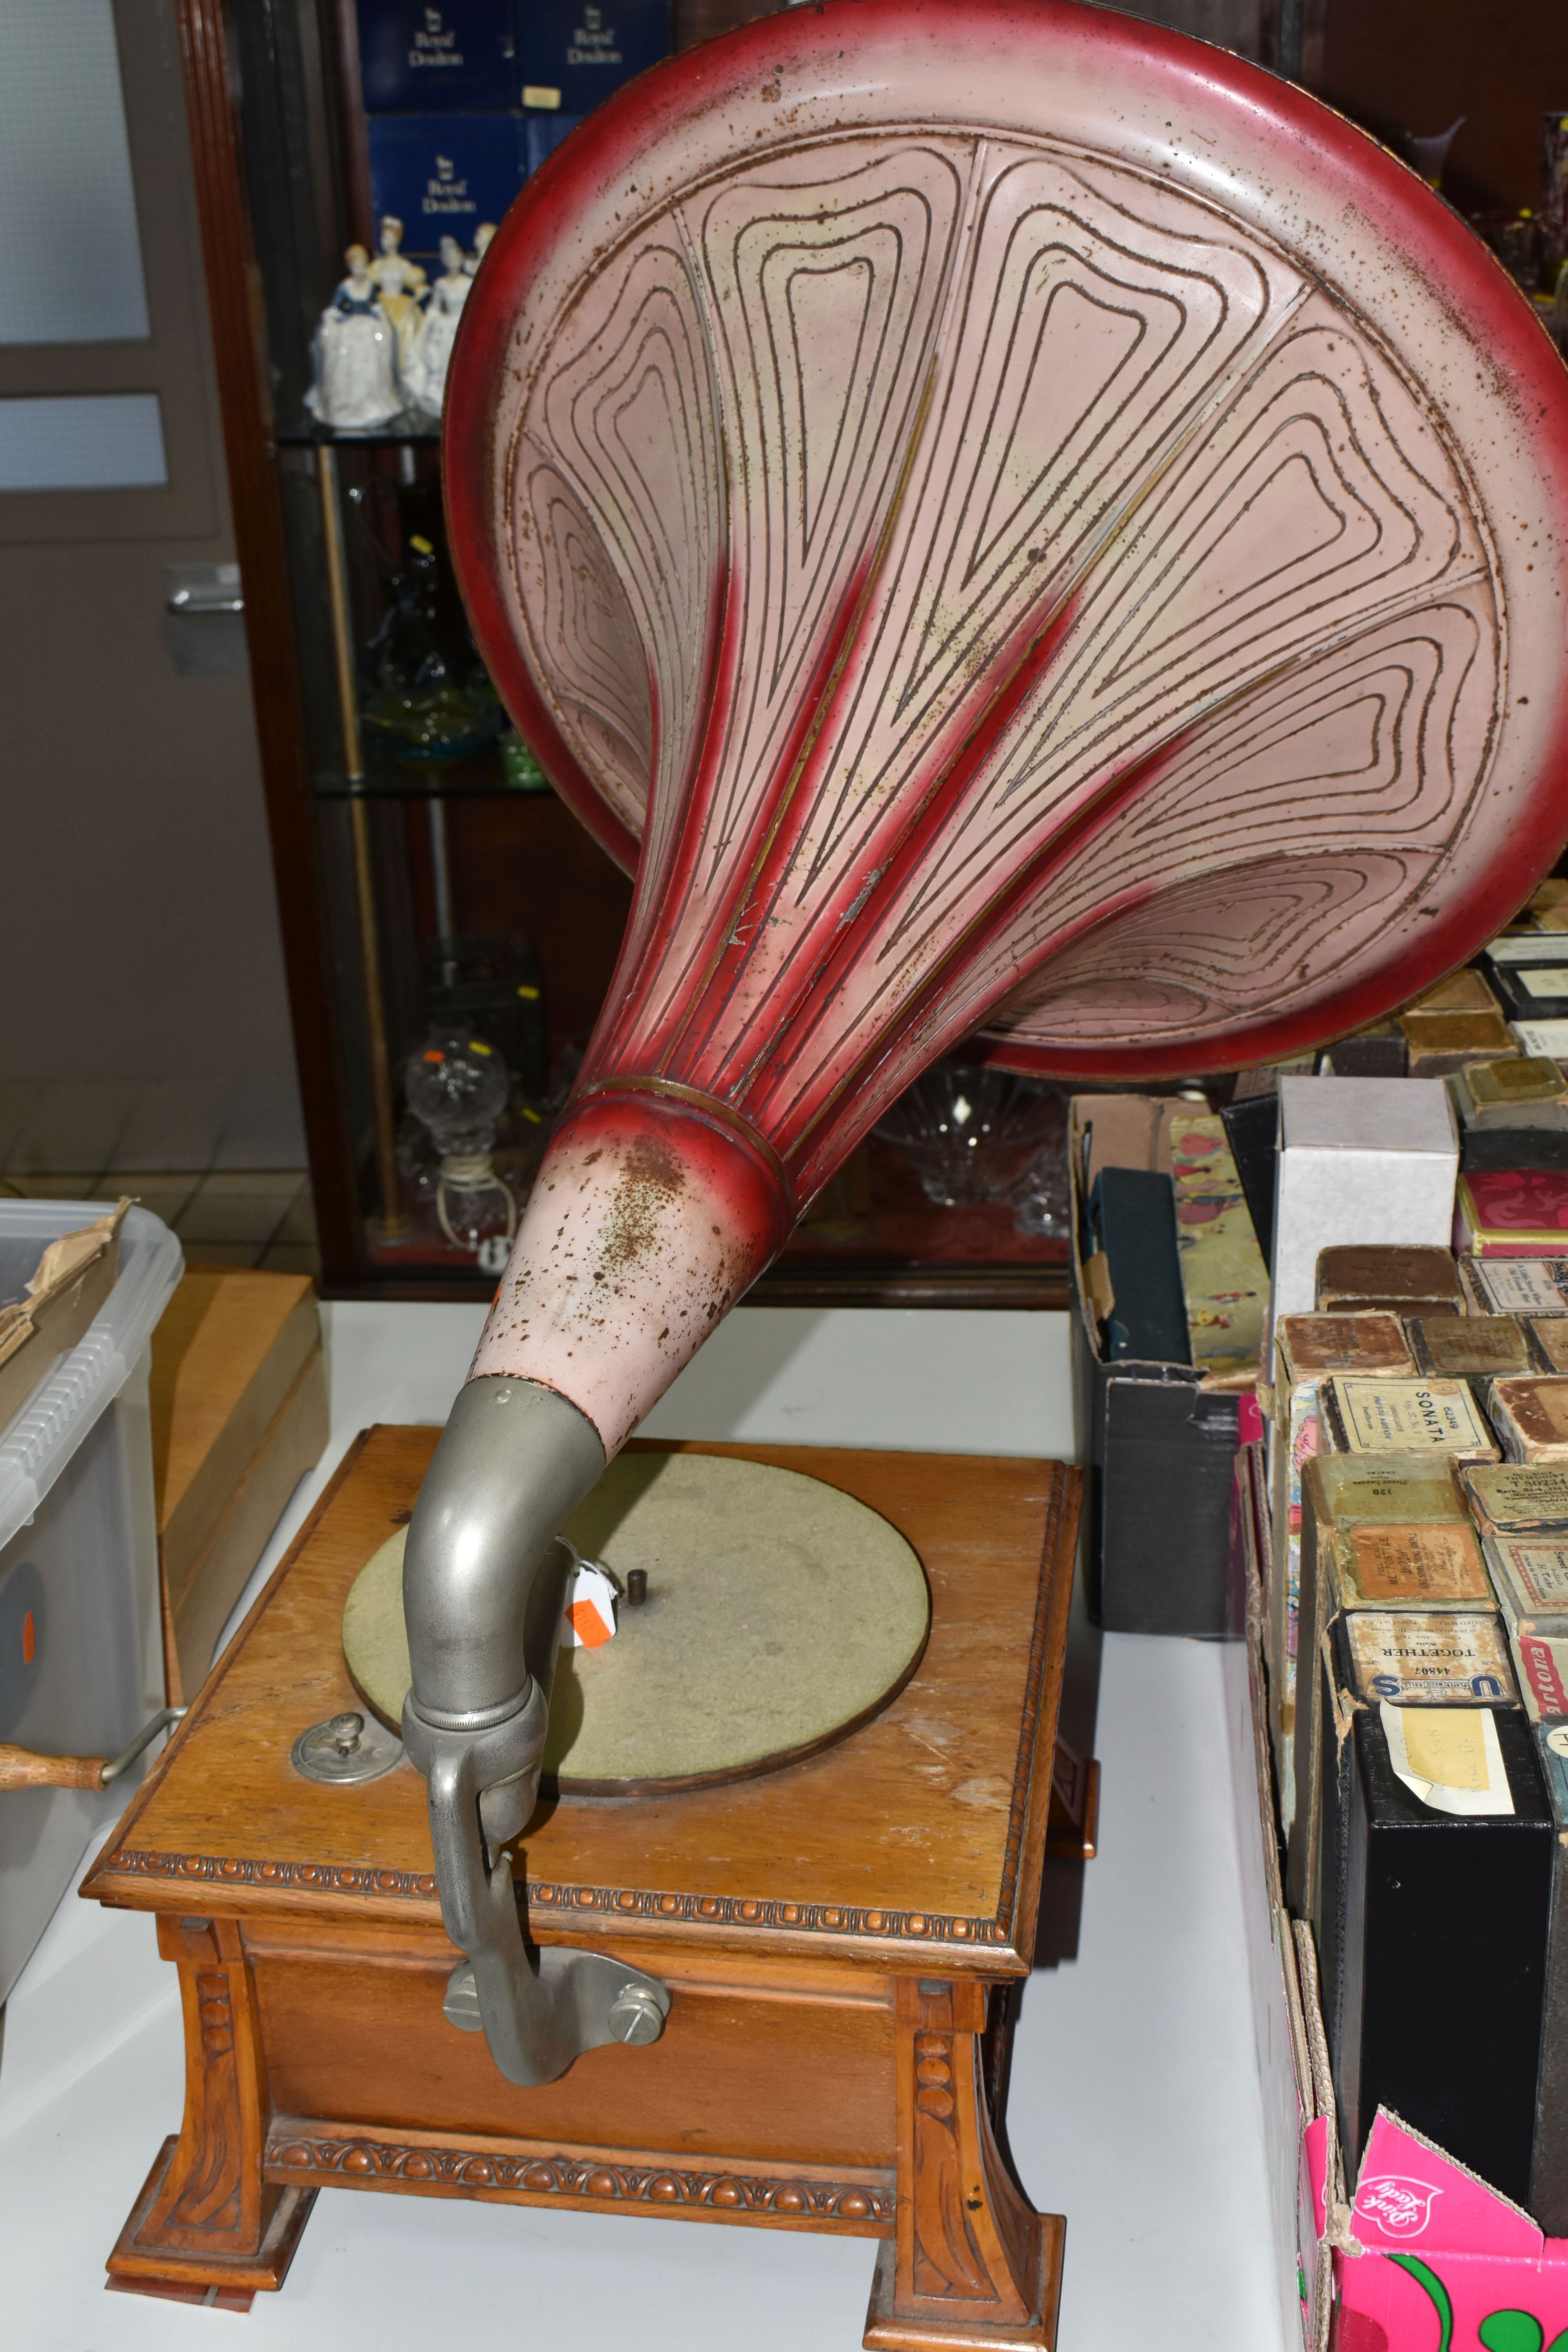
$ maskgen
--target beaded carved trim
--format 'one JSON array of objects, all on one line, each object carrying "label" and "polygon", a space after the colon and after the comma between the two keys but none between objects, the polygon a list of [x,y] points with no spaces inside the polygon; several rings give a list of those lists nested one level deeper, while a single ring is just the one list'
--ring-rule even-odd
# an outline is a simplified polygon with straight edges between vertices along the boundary
[{"label": "beaded carved trim", "polygon": [[422,2186],[525,2192],[537,2197],[574,2197],[670,2208],[703,2207],[752,2216],[864,2224],[894,2222],[897,2202],[894,2189],[793,2179],[773,2179],[737,2173],[699,2173],[676,2165],[664,2168],[556,2155],[544,2158],[355,2139],[280,2135],[267,2142],[264,2162],[268,2171],[372,2182],[397,2179]]}]

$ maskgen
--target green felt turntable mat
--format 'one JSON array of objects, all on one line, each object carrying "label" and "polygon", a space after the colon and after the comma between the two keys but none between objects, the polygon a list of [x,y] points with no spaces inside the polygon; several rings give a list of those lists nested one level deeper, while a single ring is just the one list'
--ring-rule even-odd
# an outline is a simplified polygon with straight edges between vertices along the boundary
[{"label": "green felt turntable mat", "polygon": [[[569,1793],[700,1786],[764,1771],[829,1744],[874,1715],[908,1680],[923,1651],[930,1618],[930,1594],[917,1553],[883,1517],[855,1498],[803,1473],[719,1455],[637,1454],[618,1456],[564,1530],[580,1553],[610,1568],[623,1590],[631,1569],[647,1572],[647,1599],[640,1607],[620,1601],[616,1636],[595,1649],[563,1648],[558,1656],[543,1771]],[[356,1687],[384,1723],[398,1724],[410,1676],[401,1591],[403,1529],[374,1554],[351,1590],[342,1622],[344,1655]]]}]

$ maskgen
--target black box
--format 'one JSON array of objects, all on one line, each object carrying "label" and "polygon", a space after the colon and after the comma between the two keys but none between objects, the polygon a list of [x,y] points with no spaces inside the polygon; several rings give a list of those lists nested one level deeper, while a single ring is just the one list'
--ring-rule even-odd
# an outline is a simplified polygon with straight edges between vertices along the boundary
[{"label": "black box", "polygon": [[1086,1588],[1090,1616],[1103,1630],[1229,1639],[1241,1634],[1226,1574],[1232,1486],[1243,1402],[1256,1413],[1252,1397],[1205,1385],[1205,1374],[1190,1364],[1103,1359],[1095,1309],[1084,1291],[1080,1259],[1082,1208],[1076,1168],[1072,1189],[1071,1310],[1075,1418],[1087,1471]]},{"label": "black box", "polygon": [[1548,2237],[1568,2236],[1568,1723],[1554,1720],[1535,1726],[1538,1759],[1542,1768],[1557,1835],[1553,1850],[1550,1937],[1542,2023],[1536,2119],[1528,2209]]},{"label": "black box", "polygon": [[1324,2011],[1346,2168],[1352,2176],[1380,2104],[1522,2206],[1531,2197],[1554,1831],[1529,1726],[1521,1710],[1489,1709],[1516,1811],[1512,1815],[1464,1818],[1426,1807],[1394,1773],[1378,1708],[1357,1704],[1339,1688],[1331,1702],[1344,1736],[1326,1738],[1320,1947]]}]

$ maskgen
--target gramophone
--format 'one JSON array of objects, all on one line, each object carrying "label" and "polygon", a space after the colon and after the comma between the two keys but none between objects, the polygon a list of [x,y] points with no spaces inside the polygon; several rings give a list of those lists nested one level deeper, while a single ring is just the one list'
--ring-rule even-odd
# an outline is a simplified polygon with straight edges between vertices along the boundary
[{"label": "gramophone", "polygon": [[[1059,1468],[887,1456],[622,1453],[632,1432],[870,1125],[933,1059],[963,1041],[1008,1066],[1091,1077],[1167,1077],[1282,1055],[1384,1013],[1461,961],[1521,904],[1563,836],[1568,401],[1555,352],[1493,260],[1405,167],[1301,92],[1215,48],[1053,0],[826,0],[691,50],[633,84],[556,151],[508,215],[466,307],[448,383],[444,456],[454,558],[486,665],[558,791],[637,881],[616,978],[446,1431],[369,1433],[117,1832],[86,1891],[154,1910],[186,1990],[188,2102],[110,2262],[114,2284],[237,2300],[278,2283],[321,2182],[857,2231],[880,2240],[867,2342],[886,2347],[1053,2342],[1062,2226],[1022,2198],[993,2136],[1007,1986],[1027,1971],[1038,1896],[1076,1497]],[[652,1496],[687,1500],[647,1540],[671,1624],[707,1495],[742,1531],[812,1500],[739,1500],[738,1476],[806,1470],[916,1553],[931,1612],[884,1654],[859,1708],[754,1734],[737,1682],[676,1689],[658,1769],[578,1773],[552,1738],[555,1637],[582,1519],[617,1475],[626,1527]],[[782,1607],[775,1681],[811,1684],[828,1645],[805,1603]],[[372,1580],[394,1663],[348,1671]],[[919,1780],[909,1725],[941,1721],[937,1785]],[[643,1612],[627,1606],[615,1649],[629,1693]],[[994,1796],[960,1822],[949,1760]]]}]

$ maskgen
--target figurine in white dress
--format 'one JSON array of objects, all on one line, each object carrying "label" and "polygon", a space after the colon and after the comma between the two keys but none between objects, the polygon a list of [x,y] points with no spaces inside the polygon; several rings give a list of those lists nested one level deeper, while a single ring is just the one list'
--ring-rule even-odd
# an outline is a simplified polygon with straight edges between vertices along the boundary
[{"label": "figurine in white dress", "polygon": [[319,421],[340,431],[369,430],[389,422],[405,404],[399,383],[396,332],[371,274],[366,248],[355,243],[344,253],[347,273],[320,320],[313,343],[314,382],[305,399]]},{"label": "figurine in white dress", "polygon": [[444,236],[439,243],[444,274],[436,280],[415,337],[405,371],[405,386],[414,403],[431,416],[441,415],[447,373],[462,308],[473,281],[465,270],[462,248],[454,237]]},{"label": "figurine in white dress", "polygon": [[427,289],[426,270],[401,252],[404,222],[391,215],[382,218],[378,230],[379,252],[367,267],[379,292],[383,307],[396,331],[399,367],[405,371],[421,320]]},{"label": "figurine in white dress", "polygon": [[482,221],[476,229],[473,252],[463,263],[464,269],[470,278],[476,273],[496,232],[496,224]]}]

